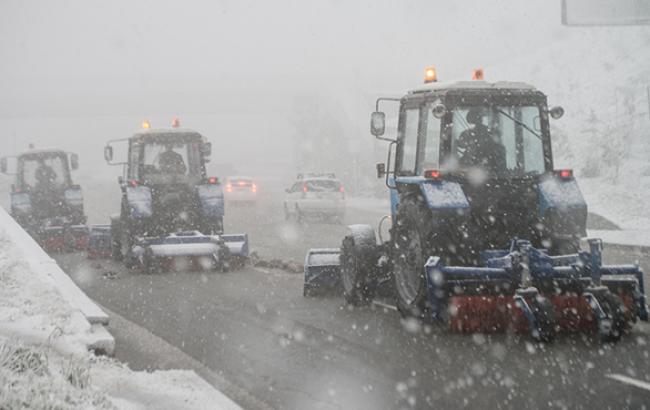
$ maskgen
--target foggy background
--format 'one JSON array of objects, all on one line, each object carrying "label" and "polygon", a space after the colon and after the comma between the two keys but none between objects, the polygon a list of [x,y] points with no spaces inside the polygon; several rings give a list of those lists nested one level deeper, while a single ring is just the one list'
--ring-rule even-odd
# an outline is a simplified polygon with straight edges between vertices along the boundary
[{"label": "foggy background", "polygon": [[[434,64],[440,81],[469,80],[473,68],[484,67],[487,80],[529,81],[549,95],[549,104],[565,106],[568,115],[554,124],[558,157],[581,172],[586,160],[579,154],[600,135],[613,132],[588,126],[595,117],[603,124],[624,124],[632,129],[625,132],[624,145],[647,140],[650,125],[645,88],[650,72],[649,27],[562,27],[560,1],[471,0],[455,1],[167,1],[36,1],[2,0],[0,6],[0,154],[16,154],[33,142],[37,147],[54,146],[80,153],[82,167],[75,177],[83,186],[98,179],[114,181],[120,170],[106,166],[101,153],[105,140],[127,137],[138,131],[142,119],[150,120],[153,128],[168,127],[176,115],[183,126],[202,132],[215,146],[210,173],[276,177],[288,186],[297,171],[337,171],[354,193],[375,185],[373,163],[385,158],[386,146],[369,136],[369,116],[378,95],[399,96],[422,83],[423,68]],[[390,116],[397,107],[385,106]]]}]

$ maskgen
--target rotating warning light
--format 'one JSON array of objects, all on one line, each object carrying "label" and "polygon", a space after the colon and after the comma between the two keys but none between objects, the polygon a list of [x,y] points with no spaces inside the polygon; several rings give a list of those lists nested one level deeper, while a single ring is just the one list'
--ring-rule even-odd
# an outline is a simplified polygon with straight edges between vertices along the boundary
[{"label": "rotating warning light", "polygon": [[150,129],[151,126],[150,125],[149,121],[145,120],[144,120],[141,125],[142,128],[145,129]]},{"label": "rotating warning light", "polygon": [[180,126],[180,121],[176,116],[172,121],[172,127],[175,128],[179,128]]},{"label": "rotating warning light", "polygon": [[437,80],[437,75],[436,71],[434,67],[427,67],[425,70],[425,77],[424,81],[425,83],[436,82]]},{"label": "rotating warning light", "polygon": [[477,68],[472,71],[472,80],[484,80],[484,72],[482,68]]}]

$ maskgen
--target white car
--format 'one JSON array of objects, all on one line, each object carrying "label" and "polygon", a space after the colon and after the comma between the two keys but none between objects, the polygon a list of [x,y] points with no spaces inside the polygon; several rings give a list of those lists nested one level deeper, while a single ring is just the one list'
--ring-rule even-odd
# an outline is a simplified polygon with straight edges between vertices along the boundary
[{"label": "white car", "polygon": [[284,209],[286,220],[292,217],[301,222],[305,217],[312,216],[331,218],[342,224],[344,218],[345,210],[345,197],[344,188],[339,179],[327,177],[305,177],[296,181],[292,187],[286,190],[286,195],[284,203]]},{"label": "white car", "polygon": [[258,188],[252,178],[243,176],[231,176],[226,178],[225,191],[225,199],[231,203],[247,203],[251,204],[257,202],[258,192]]}]

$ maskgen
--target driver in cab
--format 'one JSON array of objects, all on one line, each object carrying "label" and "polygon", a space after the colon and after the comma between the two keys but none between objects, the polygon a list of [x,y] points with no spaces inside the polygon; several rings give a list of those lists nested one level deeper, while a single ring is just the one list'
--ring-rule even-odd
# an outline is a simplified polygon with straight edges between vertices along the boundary
[{"label": "driver in cab", "polygon": [[500,141],[498,133],[483,124],[483,117],[480,108],[471,108],[468,112],[466,116],[467,123],[474,126],[467,129],[462,132],[459,137],[457,147],[457,153],[460,163],[464,167],[477,167],[495,171],[501,171],[506,169],[506,157],[505,148]]},{"label": "driver in cab", "polygon": [[35,172],[35,176],[36,184],[35,188],[39,191],[48,191],[53,189],[57,178],[57,175],[53,169],[48,165],[47,165],[43,159],[39,159],[38,166]]},{"label": "driver in cab", "polygon": [[167,144],[165,150],[165,151],[160,154],[159,161],[160,172],[167,174],[171,174],[182,175],[186,173],[186,166],[183,159],[182,155],[174,151],[172,144]]}]

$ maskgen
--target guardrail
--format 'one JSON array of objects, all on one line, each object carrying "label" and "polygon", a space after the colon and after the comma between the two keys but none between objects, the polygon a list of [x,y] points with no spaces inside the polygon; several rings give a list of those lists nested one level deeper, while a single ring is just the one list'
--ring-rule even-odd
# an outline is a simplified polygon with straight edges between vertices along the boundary
[{"label": "guardrail", "polygon": [[4,230],[12,242],[24,253],[25,261],[33,271],[41,275],[44,281],[48,282],[59,291],[63,298],[87,320],[91,327],[91,331],[87,343],[89,349],[102,354],[113,355],[115,344],[115,340],[105,327],[109,324],[109,316],[86,295],[58,265],[36,242],[4,209],[0,206],[0,229]]}]

